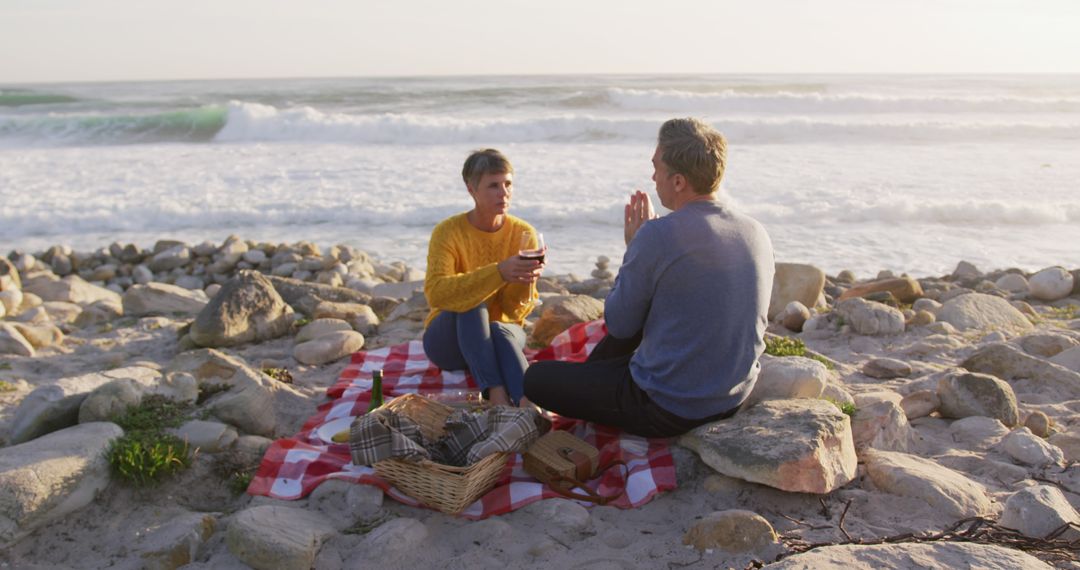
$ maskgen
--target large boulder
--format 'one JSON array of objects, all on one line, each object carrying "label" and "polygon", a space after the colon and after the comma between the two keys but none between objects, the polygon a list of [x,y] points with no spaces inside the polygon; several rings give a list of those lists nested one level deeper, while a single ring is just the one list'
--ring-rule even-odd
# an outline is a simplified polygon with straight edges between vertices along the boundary
[{"label": "large boulder", "polygon": [[882,400],[863,406],[859,406],[851,421],[854,444],[858,452],[868,448],[890,451],[908,451],[915,437],[904,410],[896,401]]},{"label": "large boulder", "polygon": [[0,355],[5,355],[9,354],[21,356],[31,357],[35,355],[35,350],[33,346],[19,331],[15,326],[5,323],[0,323]]},{"label": "large boulder", "polygon": [[768,399],[810,398],[819,398],[829,381],[830,372],[821,362],[802,357],[772,357],[764,354],[761,359],[761,369],[753,389],[744,406],[748,407],[760,401]]},{"label": "large boulder", "polygon": [[294,358],[301,363],[311,365],[320,365],[335,361],[350,355],[362,348],[365,340],[363,335],[352,330],[331,332],[320,336],[316,338],[296,345],[293,351]]},{"label": "large boulder", "polygon": [[76,275],[70,275],[61,279],[47,273],[45,274],[38,274],[26,280],[23,287],[24,291],[33,293],[46,302],[52,301],[72,303],[82,305],[88,305],[101,300],[111,300],[119,303],[121,299],[120,295],[108,289],[91,284]]},{"label": "large boulder", "polygon": [[188,513],[169,517],[161,524],[147,529],[142,533],[138,533],[130,547],[137,555],[141,562],[141,568],[148,570],[174,570],[195,561],[200,548],[208,541],[215,530],[217,521],[213,515],[201,513]]},{"label": "large boulder", "polygon": [[880,303],[869,301],[856,297],[839,302],[836,306],[836,311],[856,333],[864,335],[883,335],[898,334],[904,332],[905,324],[903,313],[892,307]]},{"label": "large boulder", "polygon": [[929,568],[977,568],[981,570],[1053,570],[1051,566],[1028,554],[1018,550],[993,545],[953,542],[932,542],[928,543],[908,543],[877,545],[840,545],[823,547],[789,557],[768,566],[769,570],[879,570],[883,568],[898,570],[921,570]]},{"label": "large boulder", "polygon": [[33,441],[0,449],[0,545],[6,547],[37,528],[59,519],[89,504],[109,484],[109,466],[104,453],[113,440],[124,434],[116,424],[101,422],[84,424],[53,433]]},{"label": "large boulder", "polygon": [[1075,372],[1080,373],[1080,345],[1063,351],[1055,355],[1049,359],[1050,362],[1059,365]]},{"label": "large boulder", "polygon": [[1025,352],[1032,355],[1047,358],[1051,358],[1060,353],[1071,348],[1078,346],[1080,343],[1067,335],[1050,332],[1037,332],[1024,336],[1015,340]]},{"label": "large boulder", "polygon": [[144,367],[134,366],[95,373],[63,378],[53,383],[38,387],[25,397],[20,403],[14,414],[9,439],[13,443],[21,443],[60,429],[75,425],[79,420],[80,409],[84,401],[94,390],[103,385],[121,379],[128,379],[139,384],[148,385],[157,381],[160,376],[158,371]]},{"label": "large boulder", "polygon": [[272,276],[268,278],[275,289],[289,306],[309,317],[313,316],[315,308],[322,302],[349,303],[368,304],[373,296],[362,292],[343,287],[335,287],[323,284],[306,282],[301,280],[284,277]]},{"label": "large boulder", "polygon": [[211,301],[199,313],[191,327],[189,334],[195,345],[206,347],[229,347],[251,342],[259,342],[279,337],[289,332],[293,321],[293,310],[283,300],[266,277],[254,271],[243,270],[237,272],[236,276],[224,285]]},{"label": "large boulder", "polygon": [[770,301],[767,314],[770,321],[776,318],[787,306],[791,301],[798,301],[807,307],[814,307],[822,294],[826,277],[824,272],[816,267],[807,264],[785,263],[776,263]]},{"label": "large boulder", "polygon": [[134,285],[127,290],[122,298],[123,308],[123,313],[130,316],[141,316],[157,314],[164,315],[179,314],[187,316],[197,315],[210,301],[202,290],[191,290],[176,286],[163,283],[150,283],[145,285]]},{"label": "large boulder", "polygon": [[1014,390],[1017,385],[1024,385],[1033,392],[1044,393],[1054,392],[1056,396],[1071,400],[1080,399],[1080,373],[1074,372],[1062,366],[1029,355],[1011,345],[1002,342],[981,347],[960,365],[970,371],[989,374],[1014,383]]},{"label": "large boulder", "polygon": [[769,400],[741,411],[732,418],[704,425],[682,436],[678,443],[698,453],[706,464],[722,474],[770,486],[787,491],[826,494],[851,481],[855,476],[857,463],[849,419],[834,404],[821,400],[790,399],[786,400]]},{"label": "large boulder", "polygon": [[531,336],[531,344],[547,346],[554,337],[576,324],[595,320],[601,317],[604,311],[604,302],[587,295],[568,295],[566,296],[553,296],[545,299],[540,317],[534,326]]},{"label": "large boulder", "polygon": [[19,313],[24,299],[24,295],[20,289],[14,288],[0,291],[0,316],[14,316]]},{"label": "large boulder", "polygon": [[887,493],[920,499],[950,517],[957,519],[991,514],[993,508],[984,487],[958,472],[942,466],[930,460],[905,453],[869,450],[862,455],[869,477],[877,488]]},{"label": "large boulder", "polygon": [[291,428],[295,416],[302,416],[308,412],[310,400],[289,385],[274,380],[267,376],[252,369],[239,359],[212,349],[202,349],[179,354],[166,369],[167,374],[186,373],[194,377],[203,392],[214,394],[204,404],[213,416],[224,422],[237,427],[245,433],[265,436],[282,435]]},{"label": "large boulder", "polygon": [[250,508],[236,514],[232,519],[226,532],[226,541],[229,551],[241,561],[258,570],[308,570],[312,567],[319,550],[325,540],[337,533],[331,522],[320,514],[309,510],[280,506],[264,505]]},{"label": "large boulder", "polygon": [[856,285],[845,291],[841,294],[838,300],[844,300],[857,297],[865,297],[872,294],[887,292],[901,302],[906,303],[912,303],[924,294],[919,282],[909,277],[903,277],[880,280],[868,283]]},{"label": "large boulder", "polygon": [[1025,331],[1033,328],[1031,322],[1005,299],[995,296],[978,293],[972,293],[952,298],[946,302],[936,315],[938,322],[947,322],[962,332],[971,329],[1003,329],[1013,331]]},{"label": "large boulder", "polygon": [[19,332],[35,349],[39,349],[57,346],[61,345],[65,337],[63,333],[59,328],[52,324],[35,324],[14,323],[13,325]]},{"label": "large boulder", "polygon": [[695,522],[683,537],[682,544],[694,546],[697,550],[716,549],[734,553],[759,552],[778,542],[778,537],[770,523],[762,516],[748,510],[727,510],[711,513]]},{"label": "large boulder", "polygon": [[1061,449],[1049,443],[1042,438],[1035,435],[1025,426],[1012,431],[1002,439],[1000,446],[1001,450],[1020,463],[1038,467],[1059,464],[1064,462],[1064,454]]},{"label": "large boulder", "polygon": [[1028,284],[1031,297],[1046,302],[1057,301],[1070,295],[1074,285],[1074,277],[1062,267],[1049,267],[1038,272],[1031,277]]},{"label": "large boulder", "polygon": [[997,419],[1007,426],[1016,426],[1020,420],[1016,397],[1011,386],[1002,380],[991,375],[976,373],[952,373],[941,378],[938,384],[937,393],[941,403],[938,409],[943,417],[959,419],[974,416],[982,416]]},{"label": "large boulder", "polygon": [[1067,540],[1074,540],[1080,537],[1080,516],[1058,488],[1046,485],[1038,485],[1020,490],[1010,496],[1006,502],[1002,516],[999,522],[1002,526],[1016,530],[1029,537],[1036,538],[1044,538],[1063,525],[1071,523],[1076,526],[1060,538]]}]

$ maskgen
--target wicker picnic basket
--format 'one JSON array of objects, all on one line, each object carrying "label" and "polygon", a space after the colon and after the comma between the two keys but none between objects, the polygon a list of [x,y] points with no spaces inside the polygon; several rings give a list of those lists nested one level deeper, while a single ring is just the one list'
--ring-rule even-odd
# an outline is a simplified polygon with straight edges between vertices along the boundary
[{"label": "wicker picnic basket", "polygon": [[[487,456],[474,464],[464,467],[449,466],[428,460],[413,462],[397,459],[389,459],[377,462],[373,466],[377,474],[405,493],[432,508],[448,514],[458,514],[494,486],[506,466],[510,453],[499,452]],[[454,408],[416,394],[408,394],[391,400],[385,407],[405,416],[418,423],[425,438],[434,441],[444,435],[444,424]]]}]

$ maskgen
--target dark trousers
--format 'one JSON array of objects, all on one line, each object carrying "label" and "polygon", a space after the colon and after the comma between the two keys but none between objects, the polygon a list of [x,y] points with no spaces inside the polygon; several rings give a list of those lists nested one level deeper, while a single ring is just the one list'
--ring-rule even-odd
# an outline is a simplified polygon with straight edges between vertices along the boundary
[{"label": "dark trousers", "polygon": [[640,334],[630,339],[619,339],[608,334],[604,337],[584,363],[549,361],[536,362],[526,370],[524,381],[524,393],[533,403],[560,415],[617,427],[629,433],[646,437],[670,437],[683,434],[698,426],[734,415],[735,409],[708,418],[698,419],[687,419],[661,408],[633,380],[629,367],[630,361],[641,340]]}]

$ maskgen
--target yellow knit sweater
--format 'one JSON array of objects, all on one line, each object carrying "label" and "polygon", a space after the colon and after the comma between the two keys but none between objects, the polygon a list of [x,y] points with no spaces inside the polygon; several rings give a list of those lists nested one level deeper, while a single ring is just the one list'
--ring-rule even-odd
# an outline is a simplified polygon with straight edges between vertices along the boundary
[{"label": "yellow knit sweater", "polygon": [[535,232],[529,224],[519,218],[509,215],[500,229],[494,232],[484,232],[471,225],[463,213],[451,217],[438,224],[433,231],[430,241],[424,290],[431,310],[425,322],[425,327],[442,311],[463,312],[473,309],[483,302],[487,304],[491,321],[521,324],[533,308],[538,295],[534,284],[505,283],[496,265],[507,258],[518,253],[521,248],[521,235],[528,230],[535,237]]}]

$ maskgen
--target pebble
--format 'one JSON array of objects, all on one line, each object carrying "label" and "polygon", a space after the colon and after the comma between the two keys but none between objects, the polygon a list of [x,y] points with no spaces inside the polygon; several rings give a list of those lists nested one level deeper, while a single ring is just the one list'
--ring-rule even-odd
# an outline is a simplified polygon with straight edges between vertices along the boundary
[{"label": "pebble", "polygon": [[1040,437],[1045,438],[1051,434],[1053,422],[1045,412],[1039,411],[1035,411],[1028,415],[1023,426],[1028,428],[1034,434]]},{"label": "pebble", "polygon": [[911,365],[906,362],[890,358],[875,358],[865,363],[862,368],[862,373],[873,378],[884,379],[889,379],[907,377],[912,373]]}]

